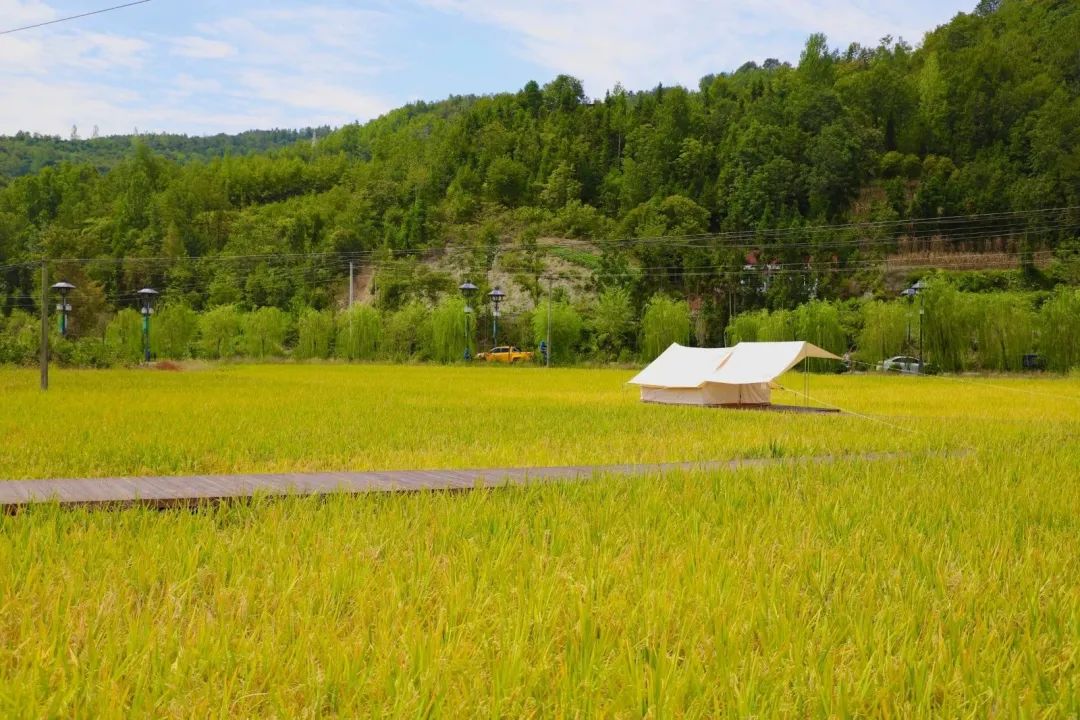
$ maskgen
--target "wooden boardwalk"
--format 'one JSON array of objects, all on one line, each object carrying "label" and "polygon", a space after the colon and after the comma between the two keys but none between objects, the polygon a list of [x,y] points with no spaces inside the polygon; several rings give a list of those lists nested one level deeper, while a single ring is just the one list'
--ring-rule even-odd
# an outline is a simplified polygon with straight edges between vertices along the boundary
[{"label": "wooden boardwalk", "polygon": [[880,460],[899,455],[879,453],[866,455],[749,459],[721,461],[643,464],[413,471],[323,472],[299,473],[51,479],[0,481],[0,510],[10,513],[30,504],[55,502],[63,506],[118,507],[141,505],[159,508],[184,507],[263,495],[317,495],[344,493],[465,490],[529,484],[586,480],[598,476],[658,475],[679,470],[735,470],[741,468],[781,464],[824,463],[840,460]]}]

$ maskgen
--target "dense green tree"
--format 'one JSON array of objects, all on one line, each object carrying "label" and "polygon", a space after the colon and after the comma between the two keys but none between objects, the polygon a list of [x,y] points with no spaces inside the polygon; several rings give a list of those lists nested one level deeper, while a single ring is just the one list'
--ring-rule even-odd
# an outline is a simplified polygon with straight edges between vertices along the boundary
[{"label": "dense green tree", "polygon": [[484,185],[489,199],[507,206],[513,206],[518,204],[523,200],[528,184],[528,170],[523,164],[508,157],[497,157],[488,167]]},{"label": "dense green tree", "polygon": [[623,351],[630,348],[634,332],[635,319],[630,294],[625,288],[610,287],[600,293],[596,305],[589,314],[589,324],[599,356],[611,360],[618,359]]},{"label": "dense green tree", "polygon": [[[24,134],[0,139],[0,316],[36,307],[35,261],[80,258],[80,262],[55,262],[54,272],[80,272],[72,331],[82,337],[100,337],[106,319],[148,284],[197,312],[226,304],[245,310],[271,306],[298,317],[307,307],[323,311],[343,306],[347,269],[342,253],[376,268],[375,305],[390,318],[414,301],[433,307],[469,273],[480,284],[524,234],[586,239],[597,244],[594,287],[624,286],[636,308],[660,291],[703,308],[704,330],[728,319],[705,317],[725,295],[741,310],[790,309],[804,301],[881,294],[893,280],[874,264],[893,251],[933,243],[949,249],[1025,251],[1028,287],[1076,282],[1077,211],[956,222],[950,217],[1080,206],[1080,3],[992,0],[929,32],[917,48],[886,36],[876,47],[830,46],[823,35],[810,36],[796,66],[774,59],[703,77],[696,87],[613,88],[600,98],[586,99],[581,81],[564,74],[545,84],[529,82],[518,92],[411,103],[367,123],[316,132],[272,131],[205,138],[153,135],[69,141]],[[959,364],[983,341],[970,325],[960,348],[938,348]],[[536,278],[556,264],[535,249],[525,288],[536,295]],[[906,218],[933,220],[887,236],[875,223]],[[1043,274],[1034,258],[1054,250],[1057,262]],[[431,352],[430,343],[409,343],[409,356]]]}]

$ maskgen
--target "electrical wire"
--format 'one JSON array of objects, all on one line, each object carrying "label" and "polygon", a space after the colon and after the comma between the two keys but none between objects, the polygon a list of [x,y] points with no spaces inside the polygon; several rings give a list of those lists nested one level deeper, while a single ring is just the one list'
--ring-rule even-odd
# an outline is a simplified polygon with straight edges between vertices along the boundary
[{"label": "electrical wire", "polygon": [[138,5],[144,4],[150,2],[150,0],[135,0],[135,1],[92,11],[29,25],[9,29],[0,31],[0,35],[6,35],[82,18],[105,13]]}]

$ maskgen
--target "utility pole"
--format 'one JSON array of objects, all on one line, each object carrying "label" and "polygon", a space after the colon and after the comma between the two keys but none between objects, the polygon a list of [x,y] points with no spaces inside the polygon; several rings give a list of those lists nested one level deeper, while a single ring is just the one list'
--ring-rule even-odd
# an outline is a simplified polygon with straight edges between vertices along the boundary
[{"label": "utility pole", "polygon": [[41,302],[40,306],[41,318],[40,361],[40,387],[41,391],[47,391],[49,386],[48,365],[49,357],[48,314],[48,294],[49,290],[48,279],[48,268],[46,262],[43,258],[41,265]]},{"label": "utility pole", "polygon": [[354,260],[349,260],[349,277],[348,308],[351,309],[354,302]]},{"label": "utility pole", "polygon": [[924,336],[923,329],[924,307],[924,299],[920,291],[919,298],[920,302],[919,311],[919,356],[918,360],[919,364],[919,373],[924,374],[923,344]]},{"label": "utility pole", "polygon": [[546,339],[547,345],[547,351],[545,355],[545,366],[550,369],[550,361],[552,352],[551,341],[552,309],[552,276],[548,275],[548,297],[547,320],[547,335]]}]

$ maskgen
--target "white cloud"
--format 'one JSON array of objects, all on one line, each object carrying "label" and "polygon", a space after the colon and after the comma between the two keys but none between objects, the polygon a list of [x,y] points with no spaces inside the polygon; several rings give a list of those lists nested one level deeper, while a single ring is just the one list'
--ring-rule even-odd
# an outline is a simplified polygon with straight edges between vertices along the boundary
[{"label": "white cloud", "polygon": [[284,76],[259,72],[246,72],[238,77],[241,91],[261,101],[314,112],[316,118],[311,124],[342,124],[360,118],[369,118],[377,116],[391,109],[391,105],[385,101],[327,80],[306,78],[302,76]]},{"label": "white cloud", "polygon": [[194,59],[223,59],[237,54],[236,48],[229,43],[197,36],[182,36],[171,40],[173,54]]},{"label": "white cloud", "polygon": [[[189,12],[163,2],[145,5],[146,12],[110,15],[107,21],[77,21],[0,38],[0,133],[22,129],[66,135],[72,125],[101,127],[103,132],[130,132],[132,126],[188,132],[213,132],[261,127],[291,127],[369,119],[414,96],[437,97],[460,88],[439,85],[458,82],[486,88],[506,68],[478,68],[478,60],[505,59],[515,72],[564,72],[583,78],[588,93],[598,95],[619,81],[633,90],[677,83],[693,86],[702,75],[736,68],[746,60],[796,59],[807,34],[823,30],[835,46],[854,41],[873,44],[885,33],[916,40],[933,24],[947,20],[949,9],[975,0],[772,0],[532,0],[412,0],[406,3],[366,0],[377,9],[358,8],[358,0],[316,0],[312,5],[290,0],[235,0],[229,3],[195,3]],[[0,26],[14,27],[64,16],[43,0],[0,0]],[[490,42],[474,49],[454,33],[489,29]]]},{"label": "white cloud", "polygon": [[[854,40],[870,45],[886,34],[918,40],[931,23],[947,20],[947,15],[928,21],[926,12],[912,13],[911,4],[929,5],[930,0],[902,4],[857,2],[850,0],[743,0],[722,2],[705,0],[594,0],[585,4],[568,0],[489,2],[482,0],[420,0],[428,6],[496,27],[510,35],[505,42],[527,59],[555,72],[565,72],[584,79],[589,93],[600,94],[618,81],[633,89],[653,87],[657,82],[693,84],[704,74],[734,69],[747,60],[761,61],[770,56],[795,61],[802,42],[812,32],[825,32],[833,44],[845,46]],[[937,4],[939,13],[944,13],[952,0]]]},{"label": "white cloud", "polygon": [[12,29],[55,19],[56,13],[52,8],[39,0],[0,0],[0,16],[3,22],[2,30]]},{"label": "white cloud", "polygon": [[[229,15],[179,29],[175,34],[158,32],[142,35],[90,32],[78,23],[59,25],[49,32],[21,32],[0,42],[0,133],[24,129],[66,136],[72,125],[99,125],[104,133],[129,132],[134,127],[190,132],[236,131],[258,127],[297,127],[309,124],[336,124],[378,116],[394,104],[362,89],[365,79],[380,74],[386,62],[374,48],[380,39],[378,28],[388,17],[379,12],[313,5],[300,8],[271,4],[252,9],[233,9]],[[39,0],[0,0],[0,13],[24,25],[59,15]]]},{"label": "white cloud", "polygon": [[5,80],[0,86],[0,129],[11,132],[21,128],[48,133],[66,135],[72,125],[94,125],[94,118],[116,117],[120,115],[120,103],[137,101],[137,94],[104,87],[89,83],[66,81],[60,82],[47,80],[37,77],[24,77]]}]

